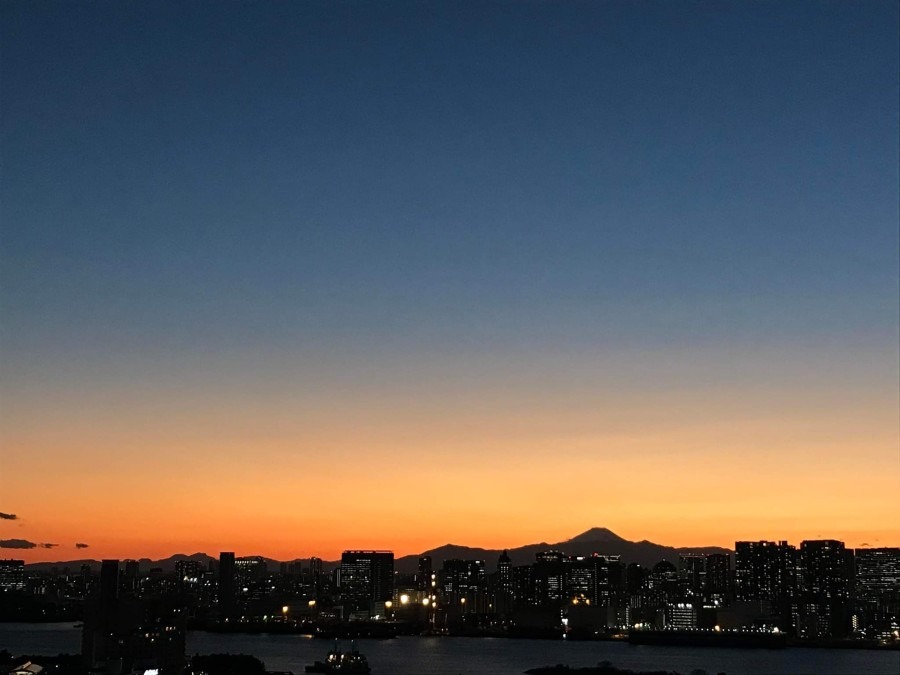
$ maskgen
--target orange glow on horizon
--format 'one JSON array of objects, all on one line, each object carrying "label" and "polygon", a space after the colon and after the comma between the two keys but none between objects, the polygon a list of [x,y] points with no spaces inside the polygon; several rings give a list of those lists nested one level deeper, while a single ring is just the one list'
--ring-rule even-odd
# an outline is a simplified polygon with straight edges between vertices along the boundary
[{"label": "orange glow on horizon", "polygon": [[490,549],[563,541],[593,526],[605,526],[625,538],[668,545],[733,547],[735,540],[839,538],[849,546],[900,546],[900,530],[891,517],[900,509],[900,478],[897,474],[897,394],[847,386],[808,388],[803,381],[795,389],[748,387],[730,393],[713,386],[682,391],[581,391],[558,395],[495,385],[467,398],[447,391],[430,398],[353,390],[336,403],[334,392],[317,401],[292,398],[279,391],[248,404],[219,396],[146,394],[119,403],[109,395],[75,392],[45,408],[26,398],[1,412],[4,485],[2,511],[20,515],[20,521],[0,520],[0,538],[60,544],[52,549],[3,549],[0,556],[49,561],[87,557],[158,558],[176,554],[227,550],[285,560],[314,556],[334,560],[347,548],[388,548],[400,557],[449,543]]}]

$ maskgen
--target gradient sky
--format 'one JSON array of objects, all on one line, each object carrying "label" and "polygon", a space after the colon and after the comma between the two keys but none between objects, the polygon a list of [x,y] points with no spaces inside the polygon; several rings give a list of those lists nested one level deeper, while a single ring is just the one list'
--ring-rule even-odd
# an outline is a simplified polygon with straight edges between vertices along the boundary
[{"label": "gradient sky", "polygon": [[896,2],[469,2],[39,3],[9,0],[0,4],[0,162],[0,512],[0,538],[60,545],[0,553],[35,560],[227,550],[283,558],[337,555],[343,547],[380,547],[407,554],[447,542],[497,547],[565,539],[593,525],[670,545],[731,545],[738,539],[841,538],[851,545],[900,545],[900,386],[898,270],[898,7]]}]

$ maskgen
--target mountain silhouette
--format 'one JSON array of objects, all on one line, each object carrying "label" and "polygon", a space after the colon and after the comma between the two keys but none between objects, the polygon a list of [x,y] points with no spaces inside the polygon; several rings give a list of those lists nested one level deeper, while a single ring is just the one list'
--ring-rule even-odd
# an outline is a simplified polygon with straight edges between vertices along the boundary
[{"label": "mountain silhouette", "polygon": [[674,547],[661,545],[645,540],[638,542],[630,541],[603,527],[594,527],[570,539],[554,543],[543,542],[514,548],[483,549],[449,544],[414,555],[400,557],[395,562],[395,570],[409,574],[417,570],[419,556],[431,556],[433,569],[439,569],[444,560],[457,558],[485,560],[487,571],[493,570],[501,553],[506,550],[514,566],[534,563],[538,552],[554,549],[573,556],[589,556],[595,553],[602,555],[619,555],[624,564],[635,563],[649,567],[662,560],[667,560],[677,565],[679,556],[690,553],[707,555],[712,553],[731,554],[732,550],[719,547]]},{"label": "mountain silhouette", "polygon": [[[534,563],[537,552],[555,549],[572,556],[609,555],[618,555],[625,564],[636,563],[649,567],[662,560],[667,560],[677,565],[680,554],[709,554],[714,553],[733,554],[730,549],[718,547],[674,547],[661,545],[645,540],[637,542],[627,540],[606,528],[594,527],[569,539],[554,543],[541,542],[518,547],[489,549],[453,544],[448,544],[416,554],[399,557],[395,561],[395,571],[402,573],[413,573],[417,571],[419,557],[431,556],[433,569],[439,569],[444,561],[450,559],[477,559],[485,561],[486,570],[493,571],[502,552],[506,550],[514,566]],[[176,562],[183,560],[197,560],[206,566],[218,557],[202,553],[188,555],[178,554],[159,560],[144,558],[139,559],[141,572],[145,574],[152,568],[161,568],[165,573],[174,571]],[[87,563],[96,572],[101,562],[91,559],[81,559],[72,561],[31,563],[27,567],[32,570],[49,571],[54,567],[76,569]],[[270,572],[277,572],[281,563],[277,560],[264,558]],[[323,562],[323,567],[330,569],[339,565],[340,561]]]},{"label": "mountain silhouette", "polygon": [[588,542],[624,542],[627,541],[610,530],[602,527],[594,527],[570,539],[565,542],[576,544]]}]

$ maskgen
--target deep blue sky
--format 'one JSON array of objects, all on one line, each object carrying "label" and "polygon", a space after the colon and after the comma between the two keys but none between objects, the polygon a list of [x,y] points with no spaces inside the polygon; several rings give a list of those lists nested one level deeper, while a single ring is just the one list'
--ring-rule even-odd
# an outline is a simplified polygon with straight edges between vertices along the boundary
[{"label": "deep blue sky", "polygon": [[416,381],[418,395],[466,370],[460,388],[549,386],[556,393],[613,390],[631,381],[651,394],[655,380],[686,389],[781,388],[812,381],[894,401],[898,369],[898,4],[894,2],[218,2],[7,2],[0,3],[2,212],[0,231],[0,350],[5,396],[18,412],[41,419],[43,405],[65,406],[86,395],[107,403],[138,383],[155,382],[153,396],[221,396],[239,407],[248,380],[298,397],[329,389],[377,399],[377,389]]},{"label": "deep blue sky", "polygon": [[[606,331],[630,341],[629,331],[660,327],[679,335],[828,332],[896,327],[897,242],[897,3],[287,3],[7,3],[3,7],[3,343],[9,351],[184,346],[199,341],[305,341],[309,336],[401,340],[505,340],[503,328],[543,333],[559,322],[564,333]],[[664,327],[642,313],[686,304]]]}]

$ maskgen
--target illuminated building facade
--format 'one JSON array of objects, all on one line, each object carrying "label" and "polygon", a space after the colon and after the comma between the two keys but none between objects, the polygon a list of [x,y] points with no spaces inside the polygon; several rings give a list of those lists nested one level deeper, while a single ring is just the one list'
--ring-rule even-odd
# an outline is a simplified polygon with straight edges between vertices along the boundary
[{"label": "illuminated building facade", "polygon": [[0,592],[9,592],[20,591],[25,588],[25,565],[23,560],[8,559],[0,560]]},{"label": "illuminated building facade", "polygon": [[811,540],[801,542],[800,557],[802,581],[801,594],[801,619],[800,634],[805,637],[843,637],[849,632],[851,579],[852,575],[852,552],[846,550],[843,542],[832,540]]}]

